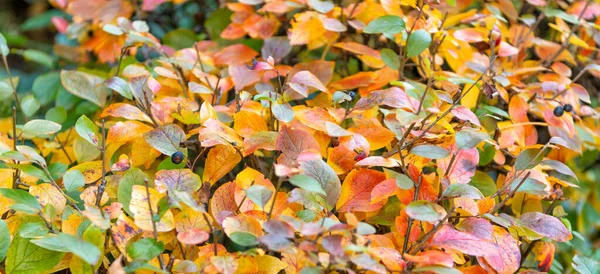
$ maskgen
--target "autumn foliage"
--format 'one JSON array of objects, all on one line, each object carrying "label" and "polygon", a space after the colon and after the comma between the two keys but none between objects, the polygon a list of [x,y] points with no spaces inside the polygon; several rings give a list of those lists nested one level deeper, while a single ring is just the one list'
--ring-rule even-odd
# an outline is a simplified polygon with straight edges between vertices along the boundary
[{"label": "autumn foliage", "polygon": [[[5,273],[247,273],[476,273],[600,273],[597,227],[600,214],[598,152],[600,145],[600,118],[597,87],[600,4],[592,0],[558,1],[391,0],[341,1],[301,0],[248,0],[202,3],[156,0],[49,0],[55,15],[48,23],[57,39],[50,51],[21,47],[10,34],[0,35],[0,49],[5,75],[0,81],[0,97],[8,107],[0,121],[0,260]],[[28,88],[12,72],[22,62],[36,63],[41,73]],[[168,7],[178,11],[167,18],[190,16],[192,25],[168,31],[159,19]]]}]

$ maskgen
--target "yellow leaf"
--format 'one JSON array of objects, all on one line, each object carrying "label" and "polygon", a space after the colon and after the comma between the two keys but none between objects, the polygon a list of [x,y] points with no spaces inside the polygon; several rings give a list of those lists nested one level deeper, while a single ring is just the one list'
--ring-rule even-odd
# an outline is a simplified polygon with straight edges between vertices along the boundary
[{"label": "yellow leaf", "polygon": [[234,115],[234,129],[237,134],[245,138],[249,137],[255,133],[263,131],[268,131],[267,125],[264,119],[259,115],[253,112],[245,111],[240,111]]},{"label": "yellow leaf", "polygon": [[[149,197],[146,191],[146,187],[141,185],[134,185],[132,188],[131,200],[130,205],[130,209],[133,215],[135,224],[144,230],[152,231],[153,229],[152,218],[148,201],[150,197],[150,203],[152,206],[152,214],[157,214],[158,210],[158,201],[165,195],[161,195],[157,190],[148,187]],[[156,224],[156,228],[158,232],[166,232],[174,229],[174,218],[171,211],[167,210],[162,217]]]},{"label": "yellow leaf", "polygon": [[478,87],[471,84],[466,84],[462,92],[464,93],[465,92],[470,89],[469,93],[464,96],[461,100],[461,104],[465,107],[472,109],[477,105],[477,101],[480,93],[480,91]]},{"label": "yellow leaf", "polygon": [[102,174],[102,161],[93,161],[91,162],[85,162],[69,169],[68,171],[74,170],[78,170],[79,171],[83,174],[85,179],[85,183],[88,184],[95,182],[101,178]]},{"label": "yellow leaf", "polygon": [[265,255],[262,256],[259,256],[255,257],[256,262],[258,266],[259,271],[257,272],[260,274],[276,274],[280,271],[288,266],[289,265],[283,262],[279,259],[273,256]]},{"label": "yellow leaf", "polygon": [[66,199],[58,189],[48,183],[44,183],[37,185],[32,185],[29,189],[30,194],[34,196],[40,203],[43,207],[47,204],[51,204],[55,208],[57,213],[61,214],[64,209],[66,205]]}]

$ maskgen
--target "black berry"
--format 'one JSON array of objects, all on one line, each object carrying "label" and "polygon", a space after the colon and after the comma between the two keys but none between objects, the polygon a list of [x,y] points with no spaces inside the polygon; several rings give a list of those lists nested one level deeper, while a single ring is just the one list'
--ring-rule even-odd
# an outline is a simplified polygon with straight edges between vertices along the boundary
[{"label": "black berry", "polygon": [[183,160],[185,156],[184,155],[181,151],[176,151],[178,152],[173,153],[171,157],[171,159],[172,163],[176,164],[180,164]]},{"label": "black berry", "polygon": [[353,99],[354,99],[356,95],[357,94],[353,91],[351,91],[347,94]]},{"label": "black berry", "polygon": [[564,113],[565,110],[564,109],[562,106],[557,106],[553,111],[554,116],[559,117],[561,117]]},{"label": "black berry", "polygon": [[573,106],[570,104],[565,104],[563,107],[564,111],[569,112],[573,111]]},{"label": "black berry", "polygon": [[331,143],[333,147],[336,147],[340,145],[340,142],[338,138],[332,138]]}]

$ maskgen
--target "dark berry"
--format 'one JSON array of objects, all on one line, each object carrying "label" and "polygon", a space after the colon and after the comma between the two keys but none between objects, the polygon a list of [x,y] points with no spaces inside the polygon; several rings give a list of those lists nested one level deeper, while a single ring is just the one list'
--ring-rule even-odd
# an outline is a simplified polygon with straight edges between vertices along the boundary
[{"label": "dark berry", "polygon": [[356,161],[360,161],[366,158],[367,156],[365,152],[363,151],[359,152],[355,157],[354,160]]},{"label": "dark berry", "polygon": [[564,108],[561,106],[557,106],[553,111],[554,116],[559,117],[561,117],[564,113]]},{"label": "dark berry", "polygon": [[172,163],[176,164],[180,164],[183,160],[185,156],[181,151],[176,151],[178,152],[173,153],[171,157],[171,159]]},{"label": "dark berry", "polygon": [[340,145],[340,142],[338,138],[332,138],[331,143],[332,147],[336,147]]},{"label": "dark berry", "polygon": [[564,111],[569,112],[573,111],[573,106],[570,104],[565,104],[563,107]]},{"label": "dark berry", "polygon": [[351,91],[347,94],[353,99],[354,99],[356,95],[357,94],[353,91]]}]

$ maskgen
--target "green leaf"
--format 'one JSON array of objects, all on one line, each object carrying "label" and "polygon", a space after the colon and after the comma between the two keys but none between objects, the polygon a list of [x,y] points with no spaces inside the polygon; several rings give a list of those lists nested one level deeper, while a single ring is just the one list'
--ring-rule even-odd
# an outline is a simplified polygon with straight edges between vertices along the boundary
[{"label": "green leaf", "polygon": [[235,243],[242,246],[254,246],[258,244],[257,237],[254,235],[250,233],[246,232],[234,232],[230,234],[230,239]]},{"label": "green leaf", "polygon": [[41,206],[37,199],[28,192],[20,189],[16,189],[0,188],[0,195],[11,200],[16,204],[20,204],[24,206],[29,209],[29,213],[35,213],[41,211]]},{"label": "green leaf", "polygon": [[204,22],[204,28],[210,36],[211,40],[216,40],[214,41],[220,40],[220,35],[223,30],[231,23],[231,16],[233,12],[226,8],[221,8],[211,13]]},{"label": "green leaf", "polygon": [[144,180],[147,179],[147,175],[144,172],[137,168],[132,168],[127,170],[120,181],[118,186],[117,197],[119,202],[123,205],[123,209],[130,215],[133,215],[129,208],[132,192],[132,187],[135,185],[144,185]]},{"label": "green leaf", "polygon": [[543,158],[543,154],[541,152],[540,154],[540,149],[529,149],[522,151],[517,157],[517,158],[515,162],[515,166],[516,170],[520,170],[529,169],[533,168],[541,162]]},{"label": "green leaf", "polygon": [[560,173],[571,177],[578,181],[578,179],[576,175],[568,166],[561,162],[554,160],[549,160],[544,160],[540,163],[543,165],[548,166],[552,168],[556,171]]},{"label": "green leaf", "polygon": [[481,142],[487,139],[489,139],[489,135],[483,132],[478,132],[471,130],[462,130],[458,132],[457,132],[455,136],[455,139],[458,149],[468,149],[472,148],[476,146]]},{"label": "green leaf", "polygon": [[21,108],[25,116],[30,117],[38,111],[40,107],[40,103],[37,101],[33,95],[29,94],[22,98],[20,102],[21,104]]},{"label": "green leaf", "polygon": [[442,220],[447,214],[443,207],[435,203],[427,201],[419,200],[421,201],[415,201],[410,203],[405,209],[408,216],[416,220],[428,222],[435,223]]},{"label": "green leaf", "polygon": [[186,140],[186,136],[184,131],[177,125],[173,124],[166,124],[158,127],[144,134],[144,138],[147,143],[154,148],[164,154],[170,156],[176,152],[179,151],[180,143]]},{"label": "green leaf", "polygon": [[406,190],[413,188],[414,184],[414,182],[411,178],[404,174],[397,174],[399,175],[395,177],[396,181],[396,185],[400,188]]},{"label": "green leaf", "polygon": [[8,78],[0,80],[0,100],[4,100],[13,96],[13,90]]},{"label": "green leaf", "polygon": [[82,115],[77,121],[75,125],[75,129],[78,134],[84,139],[90,143],[97,147],[99,146],[99,139],[96,133],[98,129],[96,125],[86,116]]},{"label": "green leaf", "polygon": [[600,273],[600,262],[596,260],[594,260],[588,257],[577,255],[575,255],[572,262],[572,266],[578,273],[583,274],[593,274]]},{"label": "green leaf", "polygon": [[421,29],[412,33],[408,39],[407,44],[407,57],[411,58],[417,56],[428,48],[431,42],[431,35],[426,31]]},{"label": "green leaf", "polygon": [[40,179],[45,182],[50,182],[51,180],[50,179],[44,171],[36,167],[31,164],[8,164],[8,166],[19,169],[26,174],[37,178]]},{"label": "green leaf", "polygon": [[394,15],[386,15],[375,19],[370,22],[363,30],[366,33],[382,33],[388,36],[392,36],[405,30],[405,23],[402,18]]},{"label": "green leaf", "polygon": [[0,262],[3,261],[7,254],[7,252],[11,242],[11,237],[9,229],[5,221],[4,220],[0,220]]},{"label": "green leaf", "polygon": [[0,54],[4,55],[2,56],[7,56],[9,54],[9,50],[6,39],[5,38],[2,34],[1,32],[0,35]]},{"label": "green leaf", "polygon": [[433,145],[420,145],[411,149],[410,153],[423,157],[433,159],[437,159],[446,158],[449,154],[449,152],[445,149],[444,148]]},{"label": "green leaf", "polygon": [[482,150],[478,148],[479,154],[479,161],[478,165],[481,166],[485,166],[492,162],[494,155],[495,157],[496,150],[494,146],[486,143],[483,147],[483,150]]},{"label": "green leaf", "polygon": [[24,125],[22,129],[22,133],[27,137],[43,137],[57,132],[61,129],[61,125],[51,121],[39,119],[35,119],[28,122]]},{"label": "green leaf", "polygon": [[494,194],[497,190],[497,189],[496,185],[494,181],[487,173],[477,170],[475,174],[471,179],[472,180],[468,183],[471,185],[475,187],[486,197],[488,197]]},{"label": "green leaf", "polygon": [[299,174],[289,178],[289,182],[293,185],[299,187],[308,191],[324,195],[327,195],[320,183],[318,181],[311,177],[303,174]]},{"label": "green leaf", "polygon": [[84,186],[85,184],[85,178],[81,172],[82,171],[76,170],[69,170],[64,174],[63,179],[63,184],[68,193],[69,192],[76,190],[76,189]]},{"label": "green leaf", "polygon": [[146,270],[143,272],[155,273],[161,273],[168,274],[169,272],[164,271],[159,268],[152,265],[146,262],[140,260],[136,260],[126,265],[125,269],[124,269],[126,273],[133,273],[142,272],[141,270]]},{"label": "green leaf", "polygon": [[76,237],[69,234],[62,233],[58,235],[58,240],[63,244],[64,248],[78,257],[82,259],[86,262],[92,265],[96,265],[99,261],[102,255],[99,249],[95,245],[84,240]]},{"label": "green leaf", "polygon": [[21,274],[46,273],[59,263],[64,255],[64,253],[54,251],[46,249],[31,243],[30,239],[23,238],[17,235],[16,235],[13,240],[8,251],[5,264],[7,274]]},{"label": "green leaf", "polygon": [[442,197],[451,198],[458,197],[474,199],[481,199],[484,197],[480,190],[473,186],[467,184],[463,184],[457,183],[456,184],[452,184],[447,187],[444,191]]},{"label": "green leaf", "polygon": [[289,122],[293,120],[295,115],[294,111],[289,103],[282,103],[274,102],[271,107],[271,109],[275,118],[282,122]]},{"label": "green leaf", "polygon": [[273,194],[272,190],[264,186],[260,185],[252,185],[246,190],[246,194],[247,198],[260,207],[263,208],[271,198]]},{"label": "green leaf", "polygon": [[38,239],[31,240],[31,244],[32,243],[36,245],[49,250],[67,253],[69,251],[62,243],[57,234],[48,234],[46,237]]},{"label": "green leaf", "polygon": [[72,94],[95,104],[100,107],[103,107],[106,102],[106,98],[110,91],[105,85],[99,85],[104,81],[101,77],[91,74],[79,71],[69,71],[63,70],[60,74],[62,84],[66,90]]},{"label": "green leaf", "polygon": [[23,51],[23,55],[25,59],[25,60],[34,62],[44,66],[51,69],[54,67],[53,63],[55,62],[54,61],[52,57],[46,53],[38,50],[31,49],[27,49]]},{"label": "green leaf", "polygon": [[144,238],[127,245],[126,249],[129,256],[135,260],[136,259],[148,261],[155,257],[160,255],[164,250],[164,244],[155,240],[151,238]]},{"label": "green leaf", "polygon": [[57,72],[50,72],[37,76],[33,83],[32,91],[36,98],[42,106],[50,103],[55,100],[58,91],[62,86],[60,78],[60,74]]},{"label": "green leaf", "polygon": [[63,123],[67,118],[67,113],[65,109],[61,106],[57,106],[48,110],[45,115],[45,119],[51,121],[58,123]]},{"label": "green leaf", "polygon": [[43,237],[47,235],[49,231],[41,219],[40,218],[39,222],[30,222],[22,224],[19,228],[18,233],[21,237],[26,238],[38,238]]},{"label": "green leaf", "polygon": [[110,89],[115,91],[124,97],[131,100],[132,98],[132,92],[131,87],[128,82],[123,79],[119,77],[116,76],[109,79],[108,79],[104,82],[106,86]]},{"label": "green leaf", "polygon": [[23,31],[29,31],[41,29],[49,27],[52,23],[51,21],[53,17],[66,17],[66,14],[62,11],[58,9],[51,9],[38,15],[29,18],[19,27]]},{"label": "green leaf", "polygon": [[384,63],[389,67],[397,71],[400,67],[400,60],[398,54],[392,50],[387,48],[385,48],[381,50],[381,57]]},{"label": "green leaf", "polygon": [[164,36],[162,40],[163,44],[170,46],[177,50],[185,48],[193,47],[193,46],[196,41],[196,37],[194,32],[188,29],[180,28],[169,32]]}]

